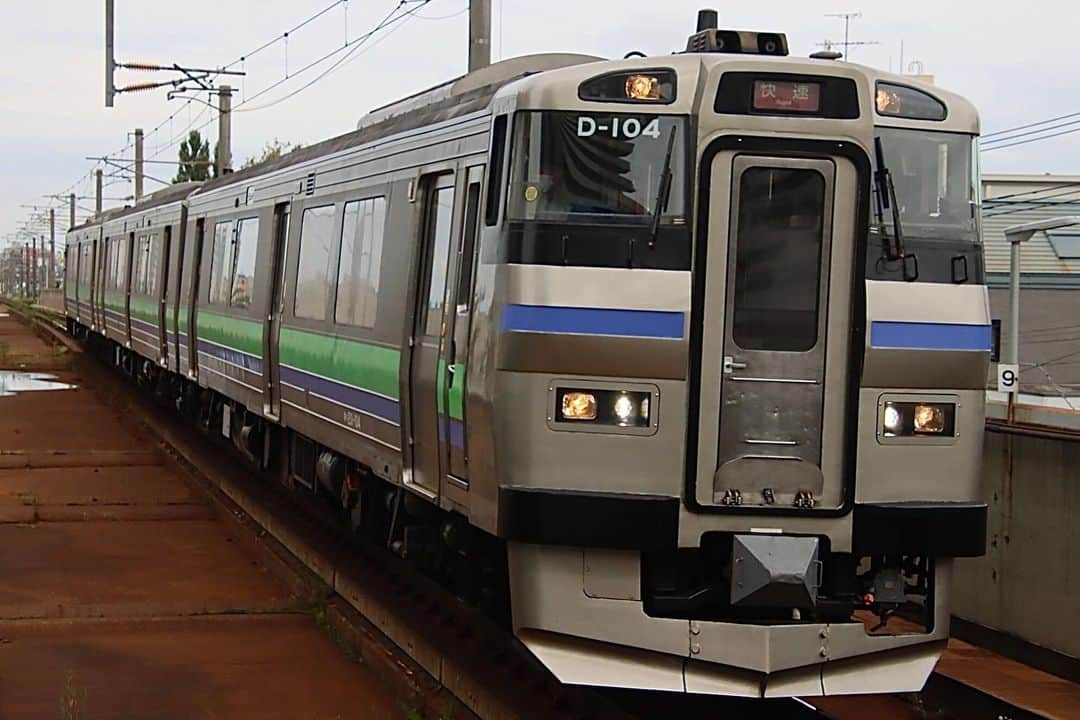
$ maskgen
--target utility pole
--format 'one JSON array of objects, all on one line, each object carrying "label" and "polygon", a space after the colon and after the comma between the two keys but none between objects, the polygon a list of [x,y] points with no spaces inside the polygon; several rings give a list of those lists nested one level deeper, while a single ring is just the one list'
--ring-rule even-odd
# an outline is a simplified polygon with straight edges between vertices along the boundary
[{"label": "utility pole", "polygon": [[136,205],[142,199],[143,193],[144,172],[143,149],[143,144],[144,136],[142,128],[136,128],[134,132],[135,138],[135,182],[134,196]]},{"label": "utility pole", "polygon": [[218,91],[219,101],[219,136],[217,152],[217,176],[232,172],[231,163],[231,98],[232,90],[229,85],[221,85]]},{"label": "utility pole", "polygon": [[21,291],[23,296],[29,296],[30,292],[29,278],[30,276],[30,247],[28,242],[24,242],[22,257],[22,266],[23,270],[22,287]]},{"label": "utility pole", "polygon": [[30,295],[32,299],[38,297],[38,239],[35,235],[32,239],[30,262],[31,260],[31,290]]},{"label": "utility pole", "polygon": [[48,289],[51,290],[55,287],[55,210],[50,207],[49,214],[49,226],[50,234],[48,262],[46,279]]},{"label": "utility pole", "polygon": [[69,229],[74,228],[75,226],[76,198],[75,194],[71,193],[69,196]]},{"label": "utility pole", "polygon": [[468,71],[472,72],[487,66],[491,64],[491,0],[470,0],[469,29],[469,46]]},{"label": "utility pole", "polygon": [[102,193],[103,171],[99,168],[95,173],[96,184],[95,207],[95,214],[100,215],[102,211]]},{"label": "utility pole", "polygon": [[105,0],[105,107],[113,107],[115,90],[114,81],[115,66],[114,49],[114,0]]}]

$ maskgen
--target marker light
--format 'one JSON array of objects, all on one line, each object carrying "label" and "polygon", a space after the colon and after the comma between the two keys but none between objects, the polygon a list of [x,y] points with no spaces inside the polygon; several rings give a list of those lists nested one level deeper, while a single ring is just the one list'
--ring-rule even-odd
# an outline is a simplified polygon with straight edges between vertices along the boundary
[{"label": "marker light", "polygon": [[875,101],[878,114],[883,115],[921,120],[940,121],[944,120],[947,114],[946,106],[940,100],[926,92],[909,86],[880,82],[876,84]]},{"label": "marker light", "polygon": [[655,76],[634,74],[627,77],[625,84],[625,91],[627,99],[636,100],[657,100],[661,99],[660,87],[660,82],[659,78]]},{"label": "marker light", "polygon": [[877,109],[880,114],[888,114],[897,115],[900,113],[902,104],[898,94],[890,91],[879,86],[876,92],[876,103]]},{"label": "marker light", "polygon": [[677,78],[675,72],[670,69],[657,68],[630,72],[623,71],[603,74],[584,81],[578,88],[578,97],[584,101],[616,103],[643,103],[666,104],[675,101]]},{"label": "marker light", "polygon": [[577,391],[569,391],[562,396],[561,407],[561,419],[571,421],[591,421],[597,419],[597,406],[595,394]]},{"label": "marker light", "polygon": [[914,423],[913,425],[915,433],[932,433],[939,434],[944,432],[945,428],[945,415],[944,408],[939,405],[919,404],[914,407]]}]

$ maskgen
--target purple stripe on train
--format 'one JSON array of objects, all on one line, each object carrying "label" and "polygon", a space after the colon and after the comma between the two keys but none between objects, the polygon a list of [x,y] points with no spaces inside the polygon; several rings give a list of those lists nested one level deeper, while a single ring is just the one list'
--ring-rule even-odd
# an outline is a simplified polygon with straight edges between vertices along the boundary
[{"label": "purple stripe on train", "polygon": [[262,359],[249,354],[199,339],[197,345],[199,351],[243,368],[253,373],[262,374]]},{"label": "purple stripe on train", "polygon": [[280,369],[282,381],[327,398],[348,407],[370,414],[394,424],[400,424],[400,408],[398,402],[363,390],[282,365]]}]

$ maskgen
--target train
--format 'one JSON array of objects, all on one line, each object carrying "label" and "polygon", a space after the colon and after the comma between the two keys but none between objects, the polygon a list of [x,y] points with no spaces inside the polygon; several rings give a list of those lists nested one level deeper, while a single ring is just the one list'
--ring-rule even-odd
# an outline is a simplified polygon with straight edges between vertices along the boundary
[{"label": "train", "polygon": [[178,184],[92,218],[66,234],[65,295],[67,329],[211,433],[228,438],[247,461],[275,471],[296,492],[325,496],[358,529],[446,583],[466,602],[505,610],[516,638],[560,680],[573,684],[754,697],[917,691],[923,687],[948,639],[950,574],[954,559],[985,553],[987,508],[978,493],[987,373],[993,342],[980,232],[977,110],[962,97],[916,79],[826,57],[792,58],[785,34],[721,29],[706,10],[682,52],[617,59],[554,53],[506,59],[369,113],[348,133],[200,184]]}]

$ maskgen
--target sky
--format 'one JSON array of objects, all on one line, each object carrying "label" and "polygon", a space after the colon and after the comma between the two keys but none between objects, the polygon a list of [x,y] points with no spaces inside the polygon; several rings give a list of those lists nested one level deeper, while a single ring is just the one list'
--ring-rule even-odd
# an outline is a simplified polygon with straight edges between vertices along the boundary
[{"label": "sky", "polygon": [[[329,74],[296,93],[348,51],[304,71],[307,64],[371,30],[399,4],[399,0],[346,0],[282,40],[283,33],[332,4],[334,0],[116,0],[116,60],[215,68],[235,62],[247,75],[234,79],[233,166],[258,153],[269,140],[308,144],[346,132],[370,109],[462,74],[467,66],[468,0],[408,0],[414,15],[372,37]],[[77,191],[80,219],[93,209],[92,157],[131,158],[130,132],[144,127],[147,158],[176,161],[178,138],[190,124],[215,139],[218,129],[204,92],[191,101],[167,98],[166,89],[120,95],[113,109],[103,106],[104,0],[2,1],[0,26],[0,244],[6,244],[36,206],[56,205],[59,232],[66,225],[67,201],[51,201],[45,196]],[[870,1],[841,5],[832,0],[774,0],[768,3],[730,3],[720,9],[720,27],[787,32],[792,56],[806,56],[826,40],[843,40],[843,22],[829,13],[862,12],[850,25],[851,40],[878,43],[851,47],[849,60],[884,69],[933,73],[938,85],[971,99],[980,110],[984,133],[1080,111],[1076,79],[1080,63],[1071,40],[1080,35],[1080,14],[1066,1]],[[536,52],[567,51],[617,58],[634,49],[656,56],[683,48],[704,0],[493,0],[493,60]],[[1080,134],[1076,133],[982,154],[983,172],[1080,173]],[[134,191],[129,178],[106,177],[105,207],[118,205]],[[122,72],[117,85],[172,79],[173,74]],[[146,175],[168,182],[176,172],[173,165],[148,163]],[[148,178],[146,193],[164,186]]]}]

